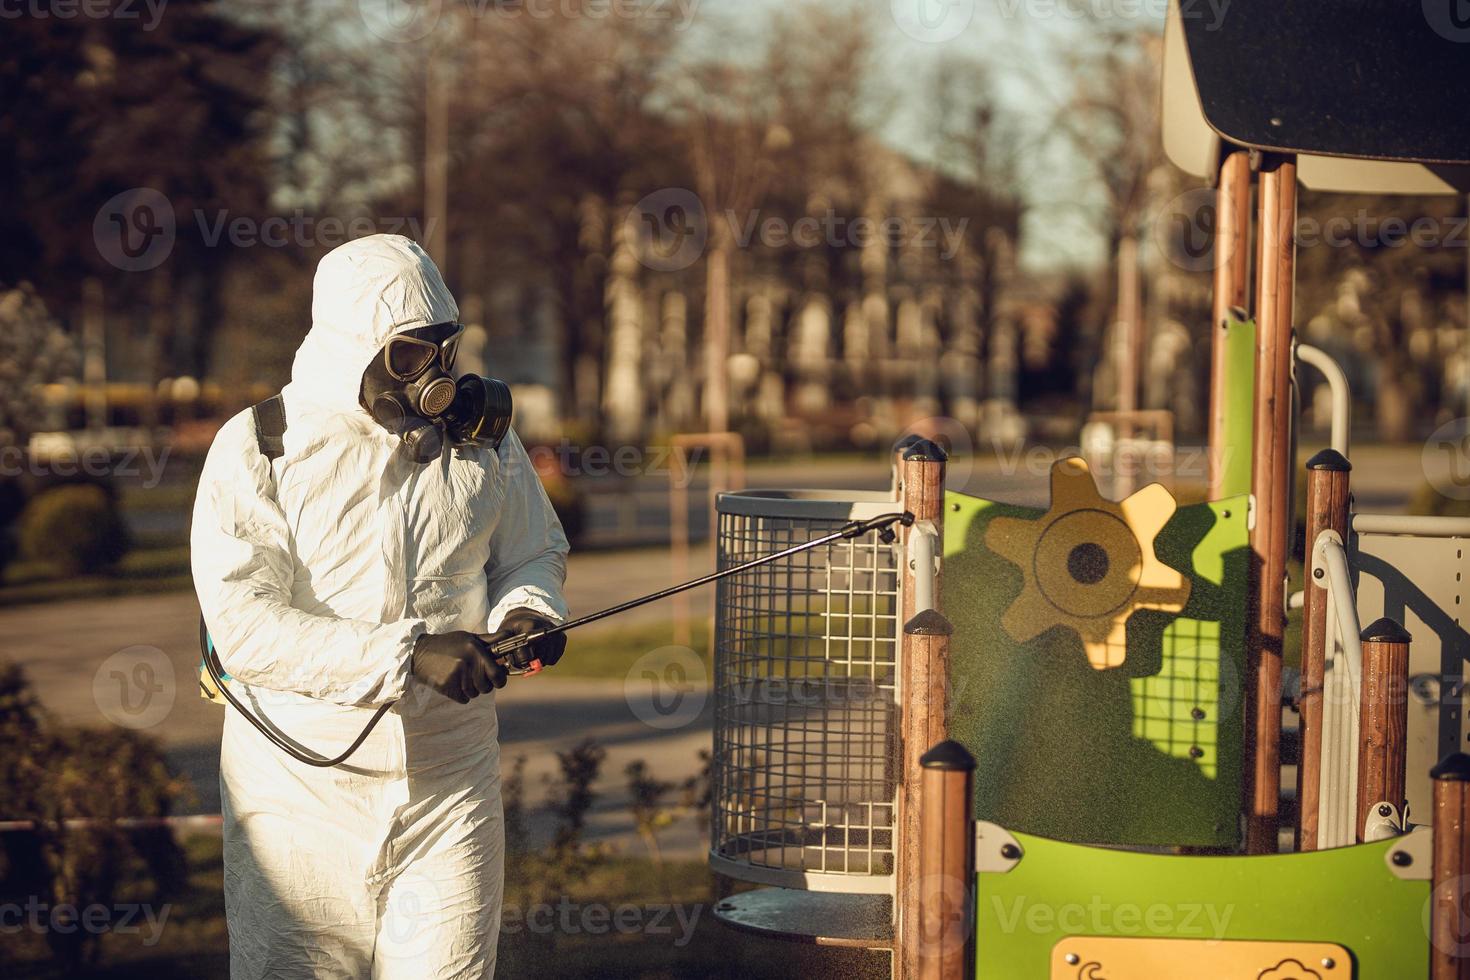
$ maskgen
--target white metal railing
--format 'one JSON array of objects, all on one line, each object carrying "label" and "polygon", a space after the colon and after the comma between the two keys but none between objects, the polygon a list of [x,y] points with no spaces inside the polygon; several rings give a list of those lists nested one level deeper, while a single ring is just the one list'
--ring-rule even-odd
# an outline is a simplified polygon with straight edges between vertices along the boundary
[{"label": "white metal railing", "polygon": [[1356,801],[1362,665],[1361,627],[1344,542],[1339,534],[1331,529],[1321,532],[1314,543],[1312,568],[1324,568],[1327,609],[1326,649],[1328,653],[1322,693],[1323,709],[1317,846],[1322,849],[1356,843]]},{"label": "white metal railing", "polygon": [[1317,369],[1326,378],[1331,396],[1330,446],[1346,458],[1349,454],[1349,430],[1351,401],[1347,378],[1341,366],[1326,352],[1310,345],[1298,344],[1296,348],[1297,359]]}]

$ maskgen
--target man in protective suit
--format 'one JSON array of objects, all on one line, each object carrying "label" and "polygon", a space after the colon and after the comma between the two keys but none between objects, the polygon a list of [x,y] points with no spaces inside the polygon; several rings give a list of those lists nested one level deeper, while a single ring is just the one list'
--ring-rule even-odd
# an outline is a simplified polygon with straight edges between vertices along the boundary
[{"label": "man in protective suit", "polygon": [[[309,751],[333,757],[354,739],[379,705],[396,702],[356,752],[338,767],[317,768],[288,757],[232,709],[226,712],[221,755],[225,893],[233,977],[490,977],[494,971],[502,892],[504,845],[494,689],[506,684],[506,669],[490,658],[480,634],[532,633],[566,617],[562,594],[568,543],[521,443],[509,432],[498,446],[407,441],[404,419],[379,421],[372,410],[412,392],[427,376],[451,373],[459,310],[432,261],[418,245],[400,236],[376,235],[343,245],[322,258],[315,276],[311,327],[297,353],[284,398],[282,450],[274,460],[262,453],[252,412],[237,414],[219,430],[202,471],[192,522],[193,574],[202,610],[233,691],[273,728]],[[532,652],[549,666],[561,656],[563,636],[539,639]]]}]

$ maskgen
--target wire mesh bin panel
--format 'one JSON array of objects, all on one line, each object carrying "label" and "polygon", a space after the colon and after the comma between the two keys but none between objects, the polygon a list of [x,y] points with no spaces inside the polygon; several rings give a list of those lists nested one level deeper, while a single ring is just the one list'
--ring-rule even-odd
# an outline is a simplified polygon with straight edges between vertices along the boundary
[{"label": "wire mesh bin panel", "polygon": [[[890,891],[894,857],[893,827],[898,765],[895,681],[899,630],[899,547],[870,534],[815,549],[721,580],[716,595],[714,748],[712,771],[712,867],[721,873],[748,881],[828,891],[873,892]],[[848,522],[894,511],[895,502],[885,495],[833,492],[747,491],[718,497],[717,560],[721,569],[827,534]]]}]

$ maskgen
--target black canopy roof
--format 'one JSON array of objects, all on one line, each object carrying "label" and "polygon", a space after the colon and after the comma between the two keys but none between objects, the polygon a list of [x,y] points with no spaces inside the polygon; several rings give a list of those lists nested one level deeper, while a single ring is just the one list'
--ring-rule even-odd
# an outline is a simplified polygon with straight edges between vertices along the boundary
[{"label": "black canopy roof", "polygon": [[1364,158],[1445,163],[1470,163],[1470,4],[1463,0],[1230,0],[1223,10],[1200,0],[1184,0],[1176,10],[1183,27],[1204,116],[1213,129],[1236,144],[1270,150]]}]

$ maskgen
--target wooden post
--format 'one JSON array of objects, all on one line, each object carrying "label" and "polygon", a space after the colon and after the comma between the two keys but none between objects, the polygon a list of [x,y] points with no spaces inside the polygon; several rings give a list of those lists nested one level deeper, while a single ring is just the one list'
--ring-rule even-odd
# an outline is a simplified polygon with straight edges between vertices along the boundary
[{"label": "wooden post", "polygon": [[1227,153],[1221,163],[1218,178],[1214,248],[1214,276],[1211,355],[1209,442],[1209,500],[1222,497],[1221,484],[1224,467],[1222,458],[1228,385],[1225,336],[1233,308],[1246,309],[1249,278],[1249,248],[1251,181],[1248,150],[1237,149]]},{"label": "wooden post", "polygon": [[[932,521],[942,542],[943,498],[947,454],[939,445],[927,439],[918,439],[909,444],[903,452],[899,470],[900,474],[899,496],[902,509],[914,514],[915,524]],[[903,579],[901,593],[903,605],[900,611],[900,622],[907,623],[915,614],[914,572],[905,553],[902,572]],[[911,527],[902,530],[901,539],[905,545],[915,529]],[[935,594],[939,592],[936,579]]]},{"label": "wooden post", "polygon": [[1470,878],[1470,848],[1467,833],[1470,829],[1470,755],[1455,753],[1444,758],[1430,773],[1433,780],[1433,858],[1431,904],[1431,980],[1470,980],[1470,919],[1462,911]]},{"label": "wooden post", "polygon": [[[948,736],[943,716],[947,700],[947,656],[951,627],[937,609],[917,611],[915,578],[919,570],[912,564],[908,545],[919,524],[926,522],[942,539],[943,501],[946,454],[942,448],[925,438],[908,443],[899,465],[899,495],[901,508],[915,514],[915,526],[904,529],[899,613],[904,627],[898,650],[899,734],[898,781],[894,832],[896,873],[894,980],[912,980],[916,976],[919,923],[920,755],[924,747]],[[936,573],[934,596],[937,605],[939,592]]]},{"label": "wooden post", "polygon": [[974,963],[973,883],[975,879],[974,833],[971,817],[975,760],[957,741],[940,741],[921,757],[922,783],[921,867],[918,889],[918,929],[912,949],[900,947],[900,955],[913,955],[913,976],[919,980],[965,980]]},{"label": "wooden post", "polygon": [[900,767],[899,812],[902,821],[896,829],[899,908],[900,921],[909,923],[899,934],[898,955],[908,960],[903,977],[918,977],[919,955],[928,934],[920,906],[929,873],[924,849],[930,833],[927,828],[930,773],[919,755],[922,747],[944,742],[949,737],[946,714],[949,648],[952,626],[938,610],[929,609],[918,612],[904,627],[902,663],[904,671],[900,687],[904,693],[900,721],[900,743],[904,763]]},{"label": "wooden post", "polygon": [[1278,818],[1280,791],[1281,678],[1285,612],[1287,531],[1292,515],[1288,494],[1290,466],[1291,351],[1296,205],[1296,164],[1295,155],[1267,154],[1259,175],[1259,220],[1256,345],[1251,488],[1254,505],[1254,523],[1250,531],[1252,601],[1245,698],[1247,708],[1245,738],[1247,804],[1246,851],[1253,854],[1275,853],[1278,849]]},{"label": "wooden post", "polygon": [[1317,849],[1323,726],[1323,693],[1325,678],[1327,623],[1327,570],[1315,562],[1314,543],[1323,530],[1334,530],[1345,540],[1348,536],[1350,464],[1340,453],[1328,448],[1316,454],[1307,462],[1306,505],[1306,578],[1302,636],[1301,692],[1299,701],[1301,733],[1301,759],[1298,768],[1298,797],[1300,808],[1297,836],[1297,850]]},{"label": "wooden post", "polygon": [[1385,617],[1374,622],[1361,633],[1363,659],[1361,689],[1357,808],[1356,821],[1358,841],[1363,841],[1369,808],[1383,800],[1401,811],[1406,797],[1405,784],[1410,634],[1397,622]]}]

